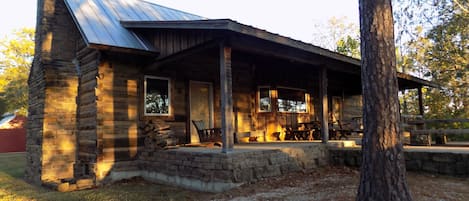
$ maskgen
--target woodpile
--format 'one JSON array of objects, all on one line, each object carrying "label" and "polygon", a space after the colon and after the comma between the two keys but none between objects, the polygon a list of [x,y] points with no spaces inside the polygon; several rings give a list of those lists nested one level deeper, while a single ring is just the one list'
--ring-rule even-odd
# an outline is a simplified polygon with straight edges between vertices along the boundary
[{"label": "woodpile", "polygon": [[144,124],[142,128],[142,132],[145,137],[144,140],[144,147],[145,151],[153,151],[158,150],[167,149],[178,144],[178,140],[171,129],[170,126],[161,121],[157,121],[149,120]]}]

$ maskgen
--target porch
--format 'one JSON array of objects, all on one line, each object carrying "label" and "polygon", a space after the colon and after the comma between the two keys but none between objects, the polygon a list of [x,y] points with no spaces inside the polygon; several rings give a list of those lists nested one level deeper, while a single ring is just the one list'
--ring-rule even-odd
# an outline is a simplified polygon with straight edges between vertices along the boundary
[{"label": "porch", "polygon": [[[310,122],[318,122],[314,139],[321,139],[325,144],[329,139],[331,130],[338,128],[337,122],[353,122],[362,117],[361,85],[359,61],[319,49],[311,50],[294,41],[280,42],[277,36],[268,41],[234,32],[208,31],[210,27],[197,29],[188,28],[184,23],[174,25],[181,29],[178,33],[168,29],[158,23],[127,22],[126,27],[144,29],[149,41],[162,43],[157,39],[161,34],[174,37],[185,36],[189,33],[197,33],[200,38],[210,38],[206,41],[189,48],[175,41],[166,41],[167,45],[176,46],[184,50],[177,52],[165,53],[153,62],[143,67],[145,86],[151,86],[146,83],[163,81],[165,89],[158,90],[145,88],[141,99],[145,99],[152,90],[165,95],[163,102],[166,108],[162,112],[142,111],[140,122],[157,119],[168,122],[179,136],[181,143],[199,143],[199,138],[192,122],[203,120],[208,128],[219,128],[223,136],[223,152],[232,152],[235,140],[242,134],[244,138],[253,136],[262,142],[285,141],[286,129]],[[421,87],[430,84],[424,80],[399,74],[399,88],[404,89]],[[252,30],[257,34],[271,34],[260,30]],[[351,129],[356,133],[362,128],[358,125]],[[143,110],[148,109],[145,102]],[[153,34],[156,30],[160,35]]]}]

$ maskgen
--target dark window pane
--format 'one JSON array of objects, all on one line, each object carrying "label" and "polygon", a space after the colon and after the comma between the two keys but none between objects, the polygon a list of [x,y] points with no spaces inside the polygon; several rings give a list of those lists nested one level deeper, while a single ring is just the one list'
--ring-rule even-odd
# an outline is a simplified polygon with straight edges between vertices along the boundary
[{"label": "dark window pane", "polygon": [[164,79],[150,78],[146,78],[145,104],[145,113],[148,114],[169,114],[169,80]]},{"label": "dark window pane", "polygon": [[305,92],[300,90],[288,89],[282,88],[278,88],[278,111],[283,112],[295,112],[297,113],[302,112],[306,112]]},{"label": "dark window pane", "polygon": [[260,87],[259,90],[259,111],[264,112],[270,112],[271,110],[271,103],[270,88],[266,87]]}]

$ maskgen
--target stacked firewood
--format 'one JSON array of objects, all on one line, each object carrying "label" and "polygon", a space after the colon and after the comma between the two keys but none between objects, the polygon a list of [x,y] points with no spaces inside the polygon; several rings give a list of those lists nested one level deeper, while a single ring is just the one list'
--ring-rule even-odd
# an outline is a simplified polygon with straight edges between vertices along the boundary
[{"label": "stacked firewood", "polygon": [[178,140],[171,129],[170,126],[161,121],[155,121],[149,120],[143,125],[142,130],[145,137],[144,140],[144,145],[145,151],[152,151],[166,149],[177,144]]}]

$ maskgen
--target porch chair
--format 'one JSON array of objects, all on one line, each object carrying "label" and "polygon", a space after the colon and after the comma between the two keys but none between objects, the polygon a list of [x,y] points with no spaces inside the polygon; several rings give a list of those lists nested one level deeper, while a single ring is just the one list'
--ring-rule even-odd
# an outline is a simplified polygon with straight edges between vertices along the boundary
[{"label": "porch chair", "polygon": [[196,129],[201,143],[210,142],[215,142],[214,146],[215,145],[221,146],[222,139],[221,132],[221,128],[206,128],[203,120],[192,120],[192,122],[194,125]]},{"label": "porch chair", "polygon": [[342,138],[346,138],[344,139],[348,140],[348,136],[351,136],[352,132],[353,132],[352,129],[346,128],[343,126],[351,123],[344,123],[340,120],[337,120],[338,127],[339,127],[338,129],[334,129],[336,133],[336,134],[335,138],[341,140]]}]

